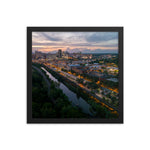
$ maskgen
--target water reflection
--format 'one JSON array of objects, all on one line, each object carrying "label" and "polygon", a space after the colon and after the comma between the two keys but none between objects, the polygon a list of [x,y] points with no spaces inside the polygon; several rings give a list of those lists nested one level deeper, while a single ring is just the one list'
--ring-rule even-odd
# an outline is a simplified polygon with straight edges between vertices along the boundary
[{"label": "water reflection", "polygon": [[92,114],[89,109],[90,109],[90,105],[83,99],[81,97],[77,97],[77,94],[73,92],[69,89],[62,83],[58,81],[55,77],[51,75],[52,74],[48,72],[45,68],[41,67],[42,70],[44,70],[51,80],[52,80],[60,84],[59,87],[68,98],[70,102],[71,101],[73,106],[77,106],[82,109],[83,112],[88,114],[92,115]]}]

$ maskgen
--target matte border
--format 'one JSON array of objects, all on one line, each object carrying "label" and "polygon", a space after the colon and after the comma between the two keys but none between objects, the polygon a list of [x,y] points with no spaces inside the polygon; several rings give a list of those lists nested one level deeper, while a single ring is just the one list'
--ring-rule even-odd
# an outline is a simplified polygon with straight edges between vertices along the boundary
[{"label": "matte border", "polygon": [[[123,121],[123,27],[27,27],[27,123],[121,123],[122,125]],[[81,119],[75,118],[57,118],[59,119],[54,118],[42,119],[36,118],[32,118],[32,32],[118,32],[119,38],[119,42],[118,46],[119,54],[118,52],[119,58],[119,100],[120,106],[118,110],[119,112],[119,118],[115,119],[101,119],[99,118],[93,119],[79,118]]]}]

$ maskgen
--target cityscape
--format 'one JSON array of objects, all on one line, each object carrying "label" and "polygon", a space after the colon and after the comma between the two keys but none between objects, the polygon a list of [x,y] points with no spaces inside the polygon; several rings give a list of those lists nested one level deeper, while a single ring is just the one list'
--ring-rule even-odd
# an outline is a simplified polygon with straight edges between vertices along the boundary
[{"label": "cityscape", "polygon": [[[62,39],[61,38],[62,32],[59,36],[55,36],[59,33],[54,34],[40,33],[38,37],[38,34],[33,34],[32,51],[32,117],[35,118],[118,118],[119,116],[118,110],[119,106],[119,84],[118,77],[119,79],[118,58],[118,49],[117,45],[118,39],[115,32],[110,34],[109,33],[90,33],[85,35],[85,33],[75,34],[73,33],[69,35]],[[69,41],[65,46],[66,40]],[[43,37],[41,40],[39,37]],[[85,41],[86,38],[87,44]]]}]

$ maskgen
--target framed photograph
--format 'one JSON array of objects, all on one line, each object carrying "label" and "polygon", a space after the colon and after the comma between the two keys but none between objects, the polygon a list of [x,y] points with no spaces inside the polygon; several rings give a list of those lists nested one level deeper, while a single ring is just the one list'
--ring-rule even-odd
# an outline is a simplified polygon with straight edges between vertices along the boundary
[{"label": "framed photograph", "polygon": [[123,123],[123,27],[27,27],[27,123]]}]

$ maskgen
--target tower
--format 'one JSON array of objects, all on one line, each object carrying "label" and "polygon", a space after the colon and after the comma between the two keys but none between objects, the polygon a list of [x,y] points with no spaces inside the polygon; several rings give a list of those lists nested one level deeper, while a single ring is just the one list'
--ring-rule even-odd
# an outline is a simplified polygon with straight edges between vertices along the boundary
[{"label": "tower", "polygon": [[58,51],[58,57],[61,58],[62,58],[62,50],[60,48]]}]

